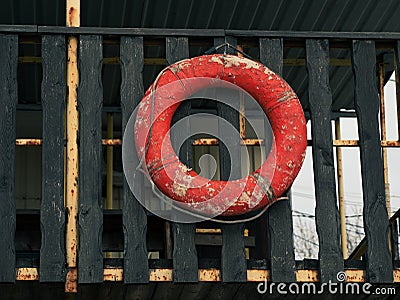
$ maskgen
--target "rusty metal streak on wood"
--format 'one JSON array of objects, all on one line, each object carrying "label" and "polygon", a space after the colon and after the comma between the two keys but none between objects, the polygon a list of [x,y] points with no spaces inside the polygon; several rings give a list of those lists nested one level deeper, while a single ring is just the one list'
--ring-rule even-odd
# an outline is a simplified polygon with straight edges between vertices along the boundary
[{"label": "rusty metal streak on wood", "polygon": [[42,145],[42,139],[16,139],[16,146],[38,146]]},{"label": "rusty metal streak on wood", "polygon": [[173,270],[171,269],[150,269],[149,272],[150,270],[149,278],[150,276],[150,281],[159,281],[164,282],[173,281]]},{"label": "rusty metal streak on wood", "polygon": [[[151,282],[172,282],[173,280],[172,269],[150,269],[149,276]],[[16,281],[38,281],[39,279],[38,268],[19,268],[17,270]],[[218,269],[199,269],[199,281],[204,282],[221,282],[221,271]],[[305,269],[305,270],[296,270],[296,278],[297,282],[319,282],[319,274],[318,270],[313,270]],[[247,270],[247,282],[263,282],[265,279],[270,280],[270,270],[250,269],[252,270]],[[104,268],[104,281],[120,282],[123,281],[123,268]],[[345,270],[346,276],[346,282],[365,282],[365,270],[354,269]],[[394,283],[400,282],[400,270],[393,270]],[[76,280],[77,276],[76,270],[72,270],[68,273],[67,277],[69,276],[71,281]],[[66,291],[71,293],[71,290]]]},{"label": "rusty metal streak on wood", "polygon": [[[381,140],[386,142],[387,137],[386,122],[385,99],[384,89],[385,85],[385,67],[384,63],[379,63],[378,67],[379,81],[380,105],[380,113],[381,131],[380,129],[381,135]],[[390,194],[390,190],[389,177],[387,149],[383,147],[382,151],[382,155],[384,178],[385,189],[386,203],[386,207],[388,212],[388,216],[390,219],[391,213]],[[389,248],[391,248],[391,243],[389,243]]]},{"label": "rusty metal streak on wood", "polygon": [[[340,147],[355,147],[359,146],[359,140],[333,140],[333,146]],[[206,146],[218,145],[218,140],[213,138],[205,138],[201,139],[197,139],[193,141],[192,146],[203,146],[208,145]],[[260,145],[264,145],[264,140],[260,139],[244,139],[241,141],[241,145],[253,146]],[[122,139],[102,139],[102,145],[108,146],[109,145],[117,146],[122,145]],[[400,147],[400,141],[381,141],[381,147]],[[308,146],[312,146],[312,141],[308,139]],[[23,140],[22,138],[18,140]]]},{"label": "rusty metal streak on wood", "polygon": [[67,0],[66,3],[66,26],[69,27],[80,27],[80,0]]},{"label": "rusty metal streak on wood", "polygon": [[77,283],[78,273],[77,268],[70,268],[67,273],[65,285],[65,292],[68,293],[77,293],[77,289],[78,289]]},{"label": "rusty metal streak on wood", "polygon": [[222,232],[221,229],[204,228],[196,228],[196,233],[213,234],[220,234]]},{"label": "rusty metal streak on wood", "polygon": [[[112,209],[113,205],[113,149],[112,145],[108,145],[107,148],[107,178],[106,180],[107,182],[106,187],[107,185],[107,190],[106,195],[107,193],[106,202],[106,208],[108,209]],[[111,140],[113,139],[113,114],[108,112],[107,117],[107,138]]]},{"label": "rusty metal streak on wood", "polygon": [[[77,89],[79,80],[78,73],[77,59],[78,41],[76,37],[69,37],[68,44],[67,82],[68,86],[67,111],[67,174],[66,197],[67,218],[66,227],[66,242],[67,264],[67,268],[75,268],[77,264],[77,225],[78,203],[78,147],[77,143],[78,129]],[[70,286],[76,285],[76,281],[70,282],[67,280],[71,278],[67,276],[66,289],[72,290],[78,289]]]},{"label": "rusty metal streak on wood", "polygon": [[[208,145],[206,146],[218,145],[218,139],[212,138],[204,138],[202,139],[197,139],[193,141],[192,145],[195,146],[203,146]],[[264,145],[264,140],[260,139],[242,139],[244,140],[240,141],[241,145],[252,146],[260,145]]]},{"label": "rusty metal streak on wood", "polygon": [[382,141],[381,144],[382,147],[400,147],[400,141]]},{"label": "rusty metal streak on wood", "polygon": [[[38,146],[42,145],[42,139],[16,139],[16,146]],[[111,138],[107,139],[102,139],[102,145],[107,146],[121,146],[122,144],[122,139],[114,139]]]},{"label": "rusty metal streak on wood", "polygon": [[119,268],[106,268],[108,269],[104,269],[104,281],[112,281],[114,282],[123,281],[123,269]]},{"label": "rusty metal streak on wood", "polygon": [[212,138],[205,138],[203,139],[197,139],[193,141],[192,145],[196,146],[207,145],[218,145],[218,139]]},{"label": "rusty metal streak on wood", "polygon": [[[342,151],[341,147],[336,147],[337,164],[337,168],[336,170],[337,174],[338,186],[339,210],[340,215],[341,233],[341,244],[343,256],[344,259],[347,259],[348,255],[347,244],[346,219],[345,205],[344,200],[344,183],[343,179],[342,156]],[[335,138],[340,141],[341,137],[340,118],[339,120],[335,120]]]},{"label": "rusty metal streak on wood", "polygon": [[217,269],[200,269],[199,272],[199,281],[208,282],[217,282],[221,281],[221,271]]},{"label": "rusty metal streak on wood", "polygon": [[240,91],[240,96],[239,94],[240,100],[239,117],[240,135],[241,139],[246,139],[246,133],[245,110],[244,99],[244,95],[242,91]]},{"label": "rusty metal streak on wood", "polygon": [[359,141],[357,140],[334,140],[333,142],[333,146],[341,146],[345,147],[352,146],[359,146]]},{"label": "rusty metal streak on wood", "polygon": [[[240,135],[241,139],[245,139],[246,137],[246,129],[245,124],[246,126],[245,117],[245,110],[244,99],[244,95],[242,91],[238,92],[240,93],[239,97],[240,97],[239,117],[239,123]],[[243,49],[242,45],[238,45],[237,48],[238,50],[243,51]],[[239,51],[238,53],[238,57],[243,57],[243,56]]]},{"label": "rusty metal streak on wood", "polygon": [[[79,82],[78,63],[78,38],[71,35],[68,39],[67,83],[68,92],[67,103],[67,111],[66,115],[67,121],[67,145],[66,152],[67,160],[66,167],[67,171],[66,186],[66,208],[67,212],[66,233],[66,254],[68,271],[65,284],[65,292],[77,293],[77,261],[78,235],[77,228],[78,206],[78,160],[79,162],[77,141],[78,139],[78,107],[77,90]],[[80,0],[66,0],[66,27],[80,27]]]},{"label": "rusty metal streak on wood", "polygon": [[[113,207],[113,147],[112,145],[108,145],[106,150],[107,154],[106,167],[107,170],[106,175],[106,209],[112,209]],[[113,139],[113,130],[114,132],[113,125],[113,113],[107,113],[107,138],[111,140]],[[108,258],[112,258],[112,253],[108,252],[104,255]]]},{"label": "rusty metal streak on wood", "polygon": [[16,280],[21,281],[32,281],[39,280],[39,276],[38,269],[36,268],[19,268],[18,270],[17,268],[17,273]]},{"label": "rusty metal streak on wood", "polygon": [[114,139],[110,138],[108,139],[102,139],[102,145],[109,146],[118,146],[122,145],[122,140],[120,139]]},{"label": "rusty metal streak on wood", "polygon": [[[333,146],[338,147],[358,147],[359,145],[359,141],[357,140],[333,140]],[[400,141],[381,141],[381,147],[386,147],[393,148],[400,147]],[[310,146],[312,145],[312,141],[310,140],[308,140],[308,146]]]}]

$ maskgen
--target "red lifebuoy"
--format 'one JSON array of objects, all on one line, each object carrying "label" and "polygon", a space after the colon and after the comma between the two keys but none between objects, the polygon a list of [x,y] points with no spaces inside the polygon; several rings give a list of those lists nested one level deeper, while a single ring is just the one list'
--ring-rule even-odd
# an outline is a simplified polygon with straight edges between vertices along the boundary
[{"label": "red lifebuoy", "polygon": [[[162,193],[179,203],[184,203],[198,213],[227,216],[243,214],[269,205],[279,197],[291,186],[301,167],[304,160],[307,142],[306,123],[301,105],[296,95],[287,83],[279,76],[261,64],[245,58],[229,55],[215,54],[186,59],[171,65],[160,74],[154,86],[148,89],[140,104],[135,122],[134,133],[138,157],[142,158],[151,179]],[[234,84],[247,91],[260,105],[266,114],[272,127],[275,139],[275,157],[269,155],[261,167],[247,177],[231,181],[210,180],[199,176],[194,170],[189,169],[179,160],[172,147],[169,135],[171,120],[178,106],[188,94],[187,89],[167,88],[162,91],[162,87],[183,79],[200,77],[217,78]],[[191,86],[191,91],[205,88],[200,86]],[[152,121],[151,138],[148,130]],[[153,90],[162,92],[152,96]],[[201,205],[211,200],[211,205]]]}]

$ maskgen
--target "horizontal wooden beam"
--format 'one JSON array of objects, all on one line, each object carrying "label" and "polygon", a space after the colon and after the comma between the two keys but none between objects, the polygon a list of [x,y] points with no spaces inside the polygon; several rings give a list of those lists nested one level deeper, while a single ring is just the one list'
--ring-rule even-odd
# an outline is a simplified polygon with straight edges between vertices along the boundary
[{"label": "horizontal wooden beam", "polygon": [[[173,282],[173,269],[150,269],[149,278],[151,282]],[[218,269],[199,269],[199,282],[221,282],[221,271]],[[18,268],[17,273],[16,280],[21,281],[35,281],[39,280],[38,268]],[[297,282],[319,282],[319,277],[318,270],[312,270],[307,269],[303,270],[296,270],[296,276]],[[247,282],[263,282],[265,279],[270,280],[269,270],[250,269],[252,270],[247,270]],[[104,281],[113,282],[111,281],[119,282],[123,281],[123,268],[104,268]],[[346,276],[346,282],[365,282],[365,270],[354,269],[345,270]],[[400,270],[394,270],[393,273],[395,283],[400,283]]]},{"label": "horizontal wooden beam", "polygon": [[[306,65],[306,60],[301,58],[287,58],[283,60],[284,66],[293,67],[301,67]],[[144,65],[157,65],[166,66],[168,61],[164,58],[144,58]],[[36,63],[38,64],[42,63],[42,58],[37,56],[21,56],[17,59],[19,63]],[[351,66],[351,59],[346,59],[330,58],[330,66]],[[103,64],[120,65],[120,57],[106,57],[102,59]]]},{"label": "horizontal wooden beam", "polygon": [[38,32],[38,26],[36,25],[0,25],[0,32],[3,33],[34,33]]},{"label": "horizontal wooden beam", "polygon": [[75,34],[90,34],[113,35],[129,35],[152,36],[208,36],[213,37],[229,35],[239,37],[270,37],[293,38],[319,38],[342,39],[362,39],[391,40],[396,40],[400,39],[400,34],[396,32],[335,32],[313,31],[279,31],[257,30],[235,30],[213,29],[177,29],[155,28],[133,28],[79,27],[49,26],[23,25],[0,25],[0,32],[5,33],[42,33]]},{"label": "horizontal wooden beam", "polygon": [[81,34],[100,35],[139,36],[154,36],[158,37],[173,36],[175,37],[180,36],[184,37],[188,36],[195,37],[225,37],[225,30],[221,29],[195,29],[149,28],[133,28],[89,27],[72,27],[50,26],[38,26],[38,33],[45,33],[72,34]]},{"label": "horizontal wooden beam", "polygon": [[[16,146],[38,146],[42,145],[42,139],[16,139]],[[359,147],[359,140],[333,140],[333,146],[338,147]],[[219,145],[218,139],[214,138],[195,139],[192,144],[194,146]],[[244,139],[241,141],[241,145],[248,146],[264,145],[264,141],[261,139]],[[107,146],[122,146],[122,139],[102,139],[102,145]],[[400,147],[400,141],[381,141],[381,146],[387,148],[393,148]],[[308,146],[311,146],[313,140],[308,140]]]},{"label": "horizontal wooden beam", "polygon": [[[358,147],[359,145],[359,141],[357,140],[333,140],[333,146],[338,147]],[[197,139],[193,141],[192,145],[195,146],[214,145],[218,145],[218,139],[214,138],[204,138],[202,139]],[[249,146],[260,145],[264,145],[264,141],[261,139],[243,139],[241,143],[243,145]],[[381,141],[381,146],[384,147],[400,147],[400,141]],[[312,140],[308,140],[308,146],[312,146]]]},{"label": "horizontal wooden beam", "polygon": [[[395,40],[400,39],[400,34],[396,32],[346,32],[302,31],[278,31],[256,30],[235,30],[213,29],[177,29],[155,28],[130,28],[82,27],[78,28],[57,26],[37,26],[37,31],[40,33],[78,34],[91,34],[114,35],[129,35],[152,36],[199,36],[222,37],[226,35],[240,37],[270,37],[293,38],[320,38],[343,39],[371,39],[384,40],[391,39]],[[15,28],[8,26],[0,27],[0,31],[30,30],[30,32],[35,31],[36,27],[28,28]]]}]

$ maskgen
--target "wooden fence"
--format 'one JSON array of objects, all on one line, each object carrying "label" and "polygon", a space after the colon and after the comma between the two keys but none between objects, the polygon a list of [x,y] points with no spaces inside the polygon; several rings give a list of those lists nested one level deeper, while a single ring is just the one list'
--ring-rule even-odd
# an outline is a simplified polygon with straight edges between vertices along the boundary
[{"label": "wooden fence", "polygon": [[[382,154],[382,147],[398,147],[400,143],[381,141],[378,118],[380,101],[377,85],[376,65],[379,61],[377,49],[387,49],[395,54],[395,65],[399,66],[400,34],[344,33],[322,33],[204,30],[61,28],[29,26],[0,27],[0,205],[0,283],[31,279],[43,282],[65,282],[67,273],[65,231],[69,209],[64,203],[64,161],[64,150],[68,158],[64,135],[64,113],[66,97],[67,36],[73,35],[79,38],[79,80],[78,97],[79,125],[79,201],[78,226],[78,283],[100,283],[106,280],[145,284],[151,281],[170,281],[184,283],[203,281],[241,282],[269,280],[277,282],[303,281],[301,269],[310,270],[308,280],[334,281],[338,272],[352,268],[360,271],[361,280],[372,282],[391,282],[398,279],[394,270],[397,266],[396,241],[389,247],[389,229],[392,228],[392,240],[397,239],[398,226],[390,227],[386,206]],[[312,127],[312,146],[316,204],[315,219],[319,242],[319,261],[295,261],[293,242],[293,225],[290,201],[279,202],[257,221],[264,231],[254,231],[256,249],[265,246],[264,240],[268,240],[264,257],[246,259],[246,238],[243,233],[247,224],[225,225],[220,226],[222,237],[221,258],[212,262],[198,255],[196,245],[196,224],[171,223],[173,247],[171,259],[149,260],[145,236],[156,218],[146,213],[145,209],[137,202],[124,180],[123,187],[123,206],[121,210],[103,211],[102,203],[101,160],[102,144],[120,144],[120,140],[102,140],[103,87],[102,83],[103,45],[110,43],[119,46],[119,54],[115,61],[120,67],[122,81],[119,89],[122,129],[144,93],[143,70],[147,58],[144,49],[145,43],[159,43],[165,50],[165,58],[167,65],[190,56],[190,46],[201,40],[208,47],[226,42],[234,46],[248,44],[258,51],[259,60],[277,73],[282,74],[286,47],[296,47],[305,51],[305,61],[308,74],[308,106],[306,112]],[[341,116],[340,112],[332,112],[333,99],[330,87],[330,49],[331,45],[351,51],[351,66],[354,79],[354,105],[358,123],[359,141],[352,144],[359,145],[364,207],[364,228],[366,240],[366,252],[362,261],[344,260],[341,248],[340,223],[337,199],[331,120]],[[41,87],[42,139],[27,141],[16,137],[16,113],[18,106],[18,86],[26,83],[18,81],[19,47],[25,41],[33,41],[41,46],[40,62],[42,67]],[[42,193],[40,211],[16,210],[14,198],[14,160],[16,144],[34,144],[42,147]],[[220,147],[221,178],[227,178],[230,168],[225,149]],[[216,113],[227,118],[234,127],[239,128],[239,115],[227,114],[225,106],[219,105]],[[124,251],[122,260],[106,258],[104,252],[113,247]],[[31,259],[21,256],[21,243],[33,247]],[[189,103],[179,113],[185,115],[191,113]],[[345,141],[335,141],[335,147],[347,146]],[[254,278],[252,271],[260,272]],[[115,244],[106,248],[105,243]],[[191,165],[190,156],[186,163]]]}]

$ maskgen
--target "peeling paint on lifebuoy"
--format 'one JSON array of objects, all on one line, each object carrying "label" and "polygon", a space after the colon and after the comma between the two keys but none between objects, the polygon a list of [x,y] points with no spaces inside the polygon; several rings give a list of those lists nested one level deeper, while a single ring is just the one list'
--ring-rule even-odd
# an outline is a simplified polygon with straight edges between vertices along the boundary
[{"label": "peeling paint on lifebuoy", "polygon": [[[291,186],[301,167],[304,160],[307,143],[306,122],[302,108],[297,96],[287,83],[279,76],[263,65],[245,58],[229,55],[216,54],[197,57],[180,61],[170,66],[160,74],[154,86],[150,87],[143,98],[138,110],[134,130],[136,149],[140,158],[144,157],[143,161],[151,179],[162,193],[179,203],[185,203],[195,211],[206,214],[220,213],[225,216],[243,214],[269,205],[275,201]],[[184,165],[176,155],[172,147],[169,135],[169,131],[172,118],[177,108],[187,95],[177,88],[168,89],[168,93],[153,96],[151,92],[176,81],[193,78],[215,78],[232,83],[245,90],[258,102],[266,114],[272,127],[275,139],[273,146],[275,155],[269,155],[261,167],[247,177],[231,181],[210,180],[201,177],[195,172]],[[151,118],[152,110],[160,111],[151,123]],[[149,123],[153,124],[151,138],[149,133]],[[171,105],[170,99],[175,99],[175,103]],[[206,88],[199,85],[195,89]]]}]

